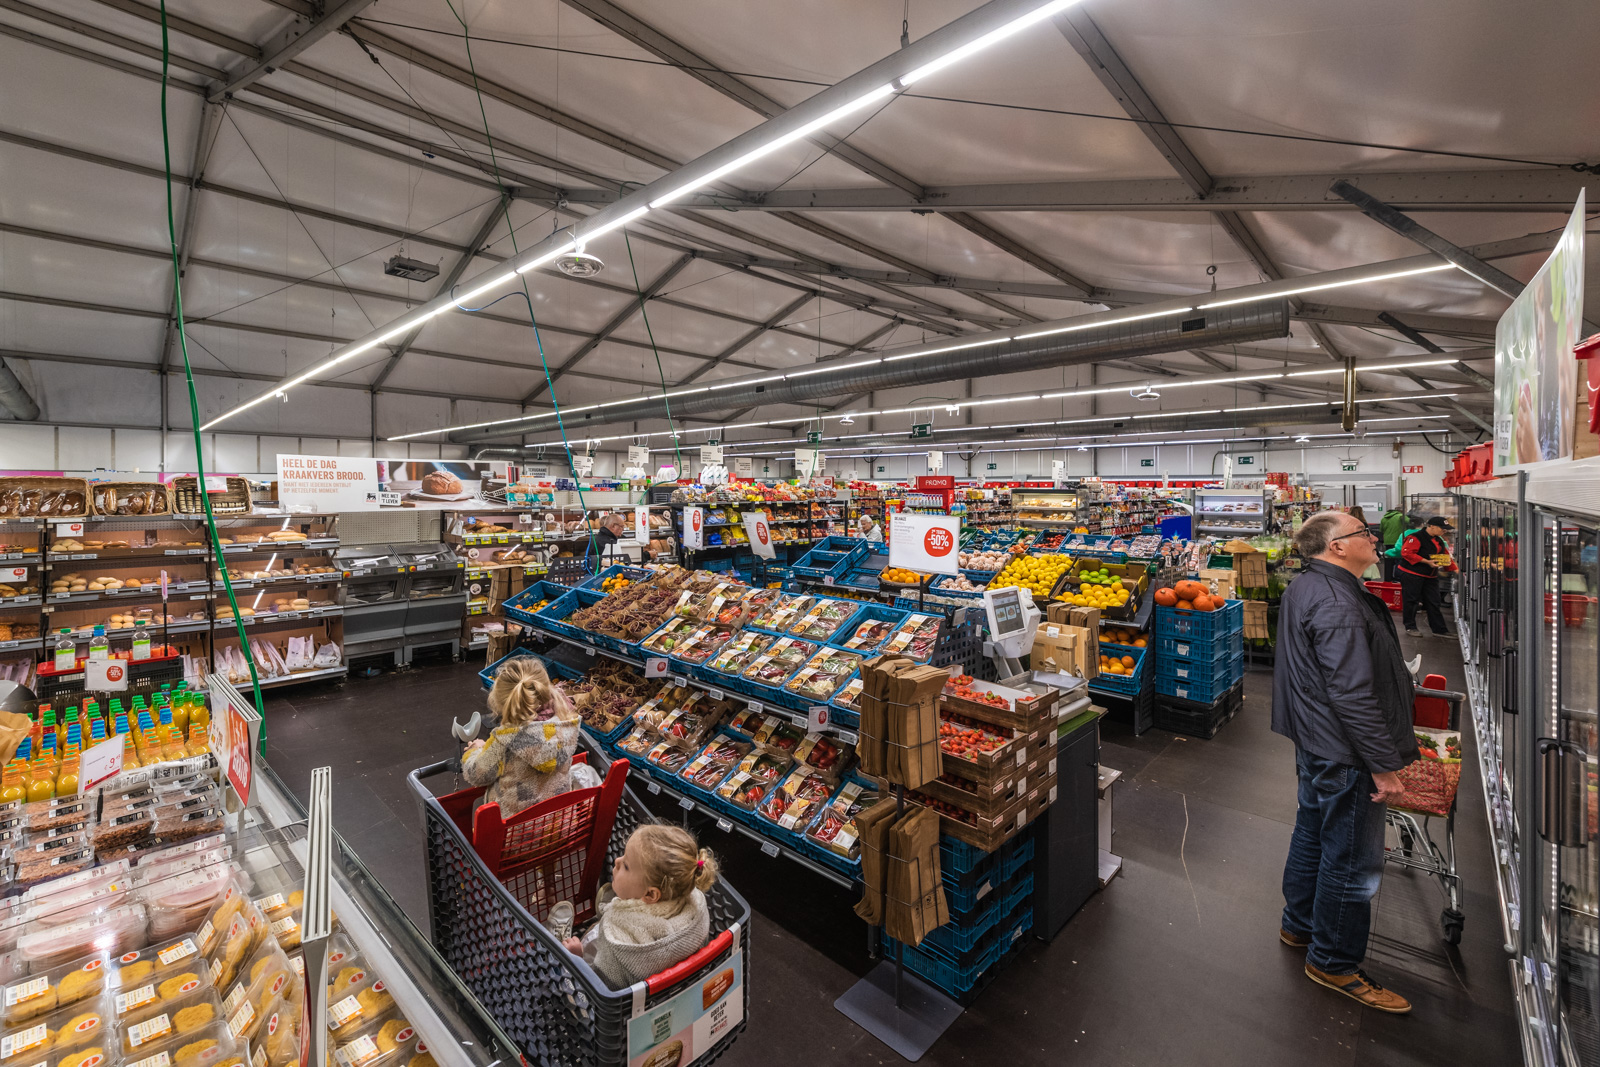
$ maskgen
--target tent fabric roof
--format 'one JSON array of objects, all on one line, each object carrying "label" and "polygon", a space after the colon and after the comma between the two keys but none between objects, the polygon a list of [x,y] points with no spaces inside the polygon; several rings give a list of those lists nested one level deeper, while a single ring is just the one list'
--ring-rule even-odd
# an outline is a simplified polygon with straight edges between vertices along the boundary
[{"label": "tent fabric roof", "polygon": [[[520,294],[478,314],[450,313],[430,321],[398,358],[392,345],[366,354],[293,400],[244,412],[226,429],[384,436],[549,404],[539,344],[563,406],[648,394],[695,374],[703,383],[875,348],[1099,310],[1083,289],[1183,294],[1232,286],[1415,255],[1422,249],[1326,192],[1339,175],[1376,192],[1463,247],[1557,229],[1588,175],[1570,168],[1595,150],[1580,116],[1600,114],[1600,80],[1587,76],[1600,8],[1578,0],[1528,6],[1436,0],[1328,6],[1303,0],[1090,0],[829,130],[832,151],[801,140],[727,178],[721,204],[658,211],[590,246],[607,268],[584,281],[543,270],[528,275],[538,343]],[[302,0],[171,0],[173,83],[168,106],[190,344],[206,419],[436,295],[440,286],[386,276],[384,261],[399,253],[466,278],[899,48],[902,6],[829,0],[787,5],[629,0],[385,0],[381,5]],[[71,361],[98,366],[131,423],[159,425],[161,384],[148,371],[175,365],[160,114],[160,20],[154,0],[0,0],[0,59],[7,109],[0,121],[0,348],[39,397],[47,421],[95,421],[76,400]],[[1303,359],[1393,356],[1422,350],[1371,315],[1412,316],[1436,344],[1481,358],[1508,299],[1458,271],[1336,291],[1298,314],[1293,338],[1223,351],[1155,356],[1124,366],[1122,374],[1187,373]],[[315,43],[215,104],[207,96],[262,61],[290,25],[311,27]],[[974,0],[918,0],[908,6],[913,40],[973,9]],[[1382,375],[1369,388],[1426,393],[1431,378]],[[1524,280],[1544,258],[1540,252],[1495,261]],[[171,404],[173,425],[186,423],[187,402]],[[356,13],[325,35],[322,18]]]}]

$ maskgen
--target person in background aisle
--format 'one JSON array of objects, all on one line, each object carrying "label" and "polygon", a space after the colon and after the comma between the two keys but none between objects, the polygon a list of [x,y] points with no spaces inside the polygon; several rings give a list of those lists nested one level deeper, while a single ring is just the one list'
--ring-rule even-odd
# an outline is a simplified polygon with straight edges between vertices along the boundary
[{"label": "person in background aisle", "polygon": [[1392,556],[1390,549],[1396,549],[1409,525],[1409,519],[1405,512],[1399,509],[1389,509],[1382,517],[1379,524],[1384,551],[1383,564],[1383,580],[1392,582],[1398,553],[1397,549]]},{"label": "person in background aisle", "polygon": [[1445,534],[1455,529],[1444,517],[1434,516],[1427,519],[1420,530],[1408,532],[1402,542],[1396,569],[1402,592],[1402,614],[1404,626],[1408,635],[1421,636],[1415,620],[1419,604],[1425,607],[1433,636],[1450,637],[1456,636],[1443,618],[1440,573],[1459,569],[1451,557]]},{"label": "person in background aisle", "polygon": [[610,512],[601,519],[599,528],[592,540],[591,563],[596,572],[604,565],[605,556],[623,536],[627,527],[627,519],[619,512]]},{"label": "person in background aisle", "polygon": [[1365,516],[1363,508],[1359,505],[1352,505],[1349,509],[1348,513],[1353,516],[1365,526],[1369,524]]},{"label": "person in background aisle", "polygon": [[1370,903],[1383,877],[1386,804],[1405,793],[1397,772],[1420,757],[1412,726],[1413,681],[1402,654],[1392,617],[1382,600],[1363,588],[1357,576],[1377,560],[1376,536],[1345,512],[1322,512],[1306,520],[1296,535],[1296,547],[1307,565],[1282,596],[1272,700],[1272,730],[1295,741],[1299,807],[1283,876],[1284,907],[1279,937],[1287,947],[1306,950],[1305,974],[1312,980],[1384,1013],[1410,1012],[1410,1002],[1368,977],[1361,968],[1371,923]]},{"label": "person in background aisle", "polygon": [[883,537],[881,528],[873,516],[863,513],[858,520],[858,536],[870,542],[883,542]]}]

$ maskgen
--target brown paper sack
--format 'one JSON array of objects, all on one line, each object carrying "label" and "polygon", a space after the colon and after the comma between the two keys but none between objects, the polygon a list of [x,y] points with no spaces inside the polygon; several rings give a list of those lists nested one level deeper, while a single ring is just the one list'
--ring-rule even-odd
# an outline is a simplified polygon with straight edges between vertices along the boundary
[{"label": "brown paper sack", "polygon": [[891,798],[885,798],[856,815],[856,823],[860,848],[864,890],[862,898],[854,908],[858,916],[871,925],[881,925],[884,919],[881,909],[884,886],[884,857],[887,851],[887,838],[892,819],[896,812],[896,802]]}]

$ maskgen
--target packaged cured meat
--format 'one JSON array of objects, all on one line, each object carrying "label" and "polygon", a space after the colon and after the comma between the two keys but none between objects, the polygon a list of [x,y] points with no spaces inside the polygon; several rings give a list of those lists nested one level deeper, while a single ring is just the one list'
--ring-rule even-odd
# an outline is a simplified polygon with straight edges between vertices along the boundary
[{"label": "packaged cured meat", "polygon": [[96,860],[92,845],[85,836],[64,838],[51,844],[58,846],[44,851],[32,852],[14,856],[13,878],[16,885],[27,886],[91,868]]},{"label": "packaged cured meat", "polygon": [[119,955],[127,949],[143,945],[147,938],[147,916],[142,905],[135,903],[120,906],[89,918],[35,932],[25,932],[18,938],[18,953],[34,972],[99,952]]},{"label": "packaged cured meat", "polygon": [[139,883],[151,877],[165,877],[164,873],[157,873],[161,865],[181,859],[192,854],[223,846],[227,840],[226,835],[220,834],[150,851],[141,855],[138,861],[138,866],[133,873],[134,882]]},{"label": "packaged cured meat", "polygon": [[132,885],[127,879],[98,881],[74,890],[41,898],[23,905],[13,913],[12,920],[25,924],[22,933],[36,933],[52,927],[88,918],[132,901]]},{"label": "packaged cured meat", "polygon": [[150,918],[150,937],[163,941],[183,931],[196,928],[232,883],[234,872],[230,863],[214,863],[168,878],[148,882],[139,889],[140,898],[144,902]]},{"label": "packaged cured meat", "polygon": [[26,804],[21,809],[28,830],[37,832],[92,820],[95,816],[95,803],[93,797],[73,796]]},{"label": "packaged cured meat", "polygon": [[127,876],[130,866],[126,860],[100,865],[94,869],[36,885],[27,890],[21,898],[24,903],[29,903],[48,896],[80,890],[100,881],[121,879]]},{"label": "packaged cured meat", "polygon": [[175,805],[158,806],[152,813],[153,817],[152,834],[164,842],[175,842],[191,837],[215,834],[223,828],[221,807],[212,806]]},{"label": "packaged cured meat", "polygon": [[106,953],[97,953],[92,956],[17,979],[7,984],[0,993],[0,1025],[13,1028],[67,1006],[99,996],[105,991],[110,970]]},{"label": "packaged cured meat", "polygon": [[83,999],[41,1017],[34,1018],[0,1031],[0,1064],[17,1065],[31,1065],[47,1054],[56,1054],[87,1047],[106,1047],[113,1039],[111,1005],[107,996],[102,995]]},{"label": "packaged cured meat", "polygon": [[[213,844],[211,848],[191,850],[160,862],[150,864],[148,854],[142,858],[140,864],[131,872],[130,879],[135,886],[147,886],[186,873],[226,862],[233,856],[232,846]],[[217,843],[225,840],[221,834],[199,840]],[[238,867],[233,867],[236,874],[245,877]]]}]

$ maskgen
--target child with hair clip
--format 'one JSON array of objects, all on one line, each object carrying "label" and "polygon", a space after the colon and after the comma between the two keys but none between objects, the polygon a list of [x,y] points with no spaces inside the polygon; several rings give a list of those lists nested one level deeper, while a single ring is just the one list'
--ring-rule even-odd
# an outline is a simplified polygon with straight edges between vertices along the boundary
[{"label": "child with hair clip", "polygon": [[715,883],[719,866],[709,850],[699,848],[694,836],[680,827],[660,824],[639,827],[628,839],[623,855],[614,863],[612,883],[601,886],[597,895],[597,920],[581,939],[568,937],[563,944],[573,954],[582,956],[611,988],[621,990],[677,964],[705,946],[709,940],[710,918],[705,894]]},{"label": "child with hair clip", "polygon": [[510,660],[498,671],[488,699],[489,711],[499,720],[486,740],[474,740],[462,756],[462,774],[471,785],[488,787],[481,803],[498,803],[505,819],[537,803],[570,790],[599,784],[590,770],[586,776],[573,774],[573,757],[579,743],[580,719],[562,692],[553,686],[540,660],[527,656]]}]

